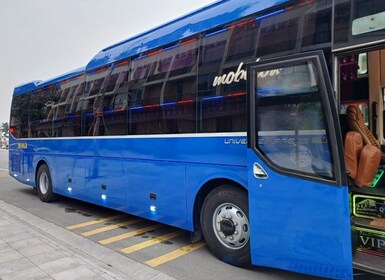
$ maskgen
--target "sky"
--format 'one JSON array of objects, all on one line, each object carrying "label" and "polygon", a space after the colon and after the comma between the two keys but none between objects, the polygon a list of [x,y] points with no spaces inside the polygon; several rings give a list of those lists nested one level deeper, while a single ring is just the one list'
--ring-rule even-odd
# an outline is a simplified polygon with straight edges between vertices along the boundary
[{"label": "sky", "polygon": [[9,122],[9,118],[12,94],[15,86],[36,80],[45,80],[59,75],[86,65],[91,58],[104,48],[174,19],[216,1],[214,0],[193,0],[189,1],[177,0],[142,0],[138,1],[130,0],[0,0],[0,123]]}]

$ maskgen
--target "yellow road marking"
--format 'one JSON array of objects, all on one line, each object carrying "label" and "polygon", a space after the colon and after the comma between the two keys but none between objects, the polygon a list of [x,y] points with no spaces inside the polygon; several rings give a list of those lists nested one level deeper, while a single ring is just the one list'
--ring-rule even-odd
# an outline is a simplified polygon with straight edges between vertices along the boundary
[{"label": "yellow road marking", "polygon": [[121,252],[128,254],[138,251],[151,246],[168,240],[179,236],[184,234],[185,232],[186,231],[175,231],[152,239],[135,245],[121,249]]},{"label": "yellow road marking", "polygon": [[132,220],[107,226],[103,227],[93,230],[81,233],[81,235],[85,236],[89,236],[104,232],[108,231],[121,227],[134,224],[140,222],[144,220],[142,219],[132,219]]},{"label": "yellow road marking", "polygon": [[73,225],[66,227],[66,229],[71,230],[80,228],[96,224],[108,221],[119,218],[125,216],[121,214],[119,215],[117,215],[105,218],[98,219],[91,221],[78,224]]},{"label": "yellow road marking", "polygon": [[160,228],[166,226],[162,224],[156,224],[151,226],[150,226],[132,231],[124,234],[122,234],[115,236],[99,241],[99,243],[104,245],[119,241],[136,235],[144,233],[148,231],[149,231]]},{"label": "yellow road marking", "polygon": [[205,246],[207,244],[203,241],[202,241],[182,247],[167,254],[166,254],[145,262],[146,264],[152,267],[156,267],[160,265],[173,260],[184,255],[196,250]]}]

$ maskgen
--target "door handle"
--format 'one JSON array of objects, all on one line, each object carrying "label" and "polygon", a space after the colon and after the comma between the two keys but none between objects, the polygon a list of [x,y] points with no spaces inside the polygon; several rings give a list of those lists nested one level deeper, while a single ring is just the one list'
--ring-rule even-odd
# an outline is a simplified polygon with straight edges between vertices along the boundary
[{"label": "door handle", "polygon": [[268,178],[268,174],[266,172],[262,167],[262,166],[257,163],[254,163],[253,168],[253,173],[255,178],[260,179],[266,179]]}]

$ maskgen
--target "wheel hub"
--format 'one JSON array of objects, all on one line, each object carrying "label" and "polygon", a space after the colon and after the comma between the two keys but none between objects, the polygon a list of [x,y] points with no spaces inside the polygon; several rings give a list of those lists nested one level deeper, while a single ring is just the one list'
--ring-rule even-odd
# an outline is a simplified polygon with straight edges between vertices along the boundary
[{"label": "wheel hub", "polygon": [[215,211],[213,217],[213,228],[216,236],[221,243],[226,247],[233,250],[237,250],[245,246],[249,239],[249,223],[246,214],[242,210],[242,209],[235,205],[230,203],[226,203],[218,206]]},{"label": "wheel hub", "polygon": [[220,222],[220,230],[225,236],[229,236],[233,235],[235,231],[235,227],[233,222],[232,221],[228,219],[225,219]]},{"label": "wheel hub", "polygon": [[40,176],[39,181],[39,187],[42,194],[46,194],[48,190],[48,186],[49,182],[48,175],[46,173],[42,173]]}]

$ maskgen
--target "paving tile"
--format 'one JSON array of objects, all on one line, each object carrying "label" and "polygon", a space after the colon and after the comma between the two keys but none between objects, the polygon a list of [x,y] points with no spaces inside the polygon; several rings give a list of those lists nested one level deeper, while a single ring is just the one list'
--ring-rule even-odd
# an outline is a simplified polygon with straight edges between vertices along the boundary
[{"label": "paving tile", "polygon": [[154,277],[150,279],[152,280],[174,280],[176,279],[168,275],[161,273],[157,275]]},{"label": "paving tile", "polygon": [[1,279],[3,275],[16,272],[34,267],[34,266],[28,259],[23,257],[12,261],[5,262],[0,264],[0,279]]},{"label": "paving tile", "polygon": [[0,244],[0,257],[1,255],[1,254],[9,251],[13,251],[14,249],[13,247],[6,243],[2,243],[4,244]]},{"label": "paving tile", "polygon": [[99,276],[95,273],[86,267],[84,266],[78,266],[58,273],[52,274],[50,275],[56,280],[67,280],[69,279],[74,280],[93,279]]},{"label": "paving tile", "polygon": [[41,240],[35,237],[30,237],[25,239],[13,242],[9,242],[9,244],[17,250],[24,248],[27,248],[33,246],[40,245],[44,245],[44,242]]},{"label": "paving tile", "polygon": [[1,276],[1,280],[30,280],[37,279],[41,280],[45,276],[48,280],[53,278],[47,278],[48,277],[49,277],[47,273],[37,267],[33,267],[31,268],[7,274]]},{"label": "paving tile", "polygon": [[38,266],[57,260],[67,257],[62,253],[57,251],[52,251],[54,252],[46,252],[34,255],[33,258],[30,258],[30,261],[36,265]]},{"label": "paving tile", "polygon": [[2,220],[4,221],[6,221],[2,223],[4,224],[0,224],[0,232],[4,233],[5,232],[10,231],[14,232],[12,231],[26,231],[19,226],[14,224],[13,224],[10,222],[6,220]]},{"label": "paving tile", "polygon": [[5,253],[0,254],[0,264],[12,261],[19,259],[24,258],[24,256],[18,252],[14,250],[10,250],[12,251],[3,252]]},{"label": "paving tile", "polygon": [[100,274],[95,278],[91,279],[94,280],[124,280],[127,278],[122,278],[118,276],[112,276],[106,273],[102,274]]},{"label": "paving tile", "polygon": [[27,233],[25,229],[23,229],[20,227],[13,224],[8,224],[10,225],[4,225],[0,226],[0,236],[5,239],[6,237],[11,236],[9,237],[25,233]]},{"label": "paving tile", "polygon": [[37,245],[27,247],[24,247],[17,250],[22,254],[27,257],[30,257],[36,255],[47,253],[52,253],[56,250],[54,248],[48,245],[44,244],[41,244]]},{"label": "paving tile", "polygon": [[126,266],[123,270],[126,274],[131,275],[132,275],[137,279],[152,279],[156,277],[160,272],[156,270],[149,270],[148,267],[140,263],[133,263],[131,264]]},{"label": "paving tile", "polygon": [[22,210],[7,204],[0,199],[0,280],[78,280],[115,280],[140,279],[167,280],[172,278],[164,274],[124,257],[118,253],[75,234],[71,234],[67,231],[30,214]]},{"label": "paving tile", "polygon": [[0,228],[4,226],[8,226],[12,223],[10,222],[9,221],[4,219],[0,219]]},{"label": "paving tile", "polygon": [[40,265],[40,268],[46,272],[47,273],[51,275],[55,273],[59,273],[59,272],[67,270],[72,268],[78,266],[78,262],[69,257],[65,257],[60,259],[59,259]]},{"label": "paving tile", "polygon": [[31,234],[24,231],[20,231],[18,232],[10,233],[6,235],[2,233],[0,233],[0,235],[4,241],[9,243],[18,241],[27,239],[31,237]]}]

